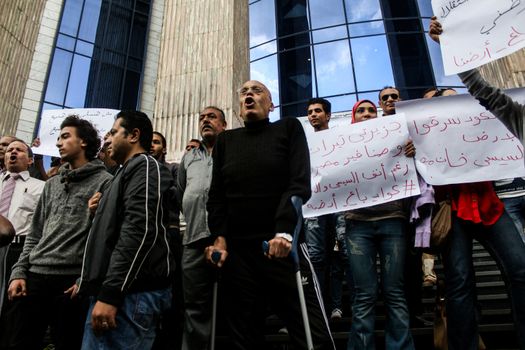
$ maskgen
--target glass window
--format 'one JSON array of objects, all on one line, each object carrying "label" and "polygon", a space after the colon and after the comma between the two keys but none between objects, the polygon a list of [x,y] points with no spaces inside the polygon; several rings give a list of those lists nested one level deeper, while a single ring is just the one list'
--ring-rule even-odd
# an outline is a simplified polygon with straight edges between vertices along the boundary
[{"label": "glass window", "polygon": [[379,89],[386,85],[394,85],[394,80],[388,47],[385,35],[353,39],[351,40],[352,50],[354,57],[354,66],[357,83],[357,88],[359,91],[374,90]]},{"label": "glass window", "polygon": [[444,69],[442,59],[441,52],[439,44],[435,43],[427,34],[425,37],[430,55],[436,83],[437,86],[463,86],[462,82],[456,74],[447,77],[444,73]]},{"label": "glass window", "polygon": [[274,122],[280,119],[280,107],[275,107],[274,111],[269,113],[271,114],[269,116],[270,121]]},{"label": "glass window", "polygon": [[83,41],[81,40],[77,40],[76,52],[83,55],[91,57],[93,53],[94,45]]},{"label": "glass window", "polygon": [[356,95],[354,94],[350,94],[352,95],[348,95],[326,98],[331,102],[332,108],[332,113],[337,112],[347,111],[351,111],[353,105],[355,104],[356,100]]},{"label": "glass window", "polygon": [[65,35],[59,34],[57,40],[57,47],[58,47],[71,51],[73,51],[75,46],[75,39]]},{"label": "glass window", "polygon": [[120,52],[126,52],[128,43],[128,37],[130,32],[131,20],[131,10],[126,9],[118,6],[112,6],[110,15],[111,21],[111,25],[107,25],[107,32],[105,38],[104,46]]},{"label": "glass window", "polygon": [[316,45],[314,47],[316,72],[318,93],[319,96],[325,96],[336,95],[355,91],[354,78],[352,69],[351,58],[348,42],[346,39],[341,41]]},{"label": "glass window", "polygon": [[279,105],[280,101],[278,79],[278,74],[277,55],[273,55],[258,61],[251,63],[250,68],[250,79],[260,81],[267,86],[271,93],[274,105]]},{"label": "glass window", "polygon": [[49,103],[43,103],[43,105],[42,109],[45,110],[49,110],[62,109],[64,108],[60,105],[57,105]]},{"label": "glass window", "polygon": [[325,27],[335,25],[344,24],[345,20],[342,0],[309,0],[310,25],[312,29]]},{"label": "glass window", "polygon": [[333,27],[331,28],[314,30],[312,33],[313,37],[313,43],[319,43],[329,41],[346,38],[348,37],[347,28],[343,25],[341,26]]},{"label": "glass window", "polygon": [[114,108],[120,106],[120,95],[122,86],[123,72],[122,68],[110,64],[100,63],[100,76],[101,78],[98,83],[94,92],[94,97],[88,107],[110,108]]},{"label": "glass window", "polygon": [[137,11],[143,14],[148,15],[149,13],[149,7],[150,0],[144,1],[142,1],[138,0],[136,3],[136,11]]},{"label": "glass window", "polygon": [[94,43],[97,31],[101,6],[101,0],[86,0],[83,11],[82,15],[82,19],[79,32],[79,37],[87,41]]},{"label": "glass window", "polygon": [[57,48],[55,51],[49,76],[45,99],[48,102],[55,103],[61,105],[63,104],[72,58],[72,53]]},{"label": "glass window", "polygon": [[385,32],[383,20],[382,19],[363,23],[350,24],[349,27],[350,36],[353,37],[370,35],[381,34]]},{"label": "glass window", "polygon": [[419,8],[420,16],[425,17],[431,17],[433,16],[433,12],[430,0],[418,0],[418,4]]},{"label": "glass window", "polygon": [[73,61],[66,99],[65,105],[69,107],[76,108],[80,108],[84,107],[87,86],[90,68],[91,61],[90,59],[80,55],[74,55]]},{"label": "glass window", "polygon": [[122,102],[122,109],[137,109],[137,100],[139,88],[140,80],[140,74],[136,72],[130,70],[126,70],[126,76],[124,84],[124,88]]},{"label": "glass window", "polygon": [[379,90],[375,91],[362,93],[360,91],[358,94],[358,100],[364,100],[364,99],[372,101],[376,106],[378,106],[378,102],[379,98],[378,99]]},{"label": "glass window", "polygon": [[132,36],[129,49],[129,54],[132,56],[142,58],[144,53],[145,46],[147,35],[147,22],[148,20],[146,16],[138,14],[135,14],[133,22],[132,32]]},{"label": "glass window", "polygon": [[274,40],[270,42],[256,47],[251,49],[250,52],[250,60],[252,61],[268,55],[276,53],[277,51],[276,41]]},{"label": "glass window", "polygon": [[349,23],[356,22],[364,21],[368,21],[374,19],[378,19],[382,18],[382,13],[380,7],[379,0],[344,0],[345,2],[346,13]]},{"label": "glass window", "polygon": [[263,43],[276,38],[275,5],[273,0],[262,0],[249,5],[250,29],[250,47]]},{"label": "glass window", "polygon": [[76,37],[81,16],[80,15],[82,10],[83,0],[67,0],[65,2],[60,28],[60,32]]}]

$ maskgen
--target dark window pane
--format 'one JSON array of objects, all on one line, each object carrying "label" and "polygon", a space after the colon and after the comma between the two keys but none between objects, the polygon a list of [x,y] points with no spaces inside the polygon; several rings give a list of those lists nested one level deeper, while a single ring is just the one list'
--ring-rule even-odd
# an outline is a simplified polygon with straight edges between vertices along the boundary
[{"label": "dark window pane", "polygon": [[80,26],[79,37],[87,41],[91,42],[95,42],[101,6],[101,0],[86,0],[82,16],[82,21]]},{"label": "dark window pane", "polygon": [[351,24],[349,26],[350,36],[352,37],[370,35],[378,34],[382,34],[385,32],[383,20],[377,20],[371,22]]},{"label": "dark window pane", "polygon": [[120,94],[122,85],[123,73],[123,69],[109,64],[102,63],[98,85],[88,90],[91,96],[87,102],[85,107],[112,108],[120,109]]},{"label": "dark window pane", "polygon": [[366,21],[374,19],[378,19],[382,18],[382,13],[380,7],[379,0],[345,0],[345,5],[347,17],[349,23],[355,22]]},{"label": "dark window pane", "polygon": [[76,52],[87,56],[91,57],[93,53],[94,45],[86,42],[80,41],[82,40],[77,40],[77,43]]},{"label": "dark window pane", "polygon": [[127,8],[132,9],[133,7],[134,0],[113,0],[113,2],[117,5],[119,5]]},{"label": "dark window pane", "polygon": [[67,82],[72,58],[72,54],[60,49],[56,49],[54,55],[47,87],[45,100],[48,102],[55,103],[61,105],[63,104],[64,100]]},{"label": "dark window pane", "polygon": [[136,72],[141,72],[142,70],[142,60],[135,59],[130,57],[129,59],[128,57],[127,68]]},{"label": "dark window pane", "polygon": [[126,74],[123,97],[121,107],[123,109],[137,109],[137,99],[139,87],[140,79],[140,74],[129,70],[125,72]]},{"label": "dark window pane", "polygon": [[85,103],[86,90],[88,81],[91,60],[90,59],[80,55],[74,55],[73,61],[66,100],[65,104],[69,107],[76,108],[80,108],[84,107]]},{"label": "dark window pane", "polygon": [[312,29],[330,26],[335,25],[344,24],[345,20],[342,0],[309,0],[309,7],[311,19],[311,27]]},{"label": "dark window pane", "polygon": [[387,42],[385,36],[377,36],[354,39],[351,40],[352,50],[354,54],[354,65],[357,81],[357,87],[359,91],[373,90],[381,88],[386,85],[394,85],[394,81]]},{"label": "dark window pane", "polygon": [[354,92],[355,90],[349,45],[347,40],[333,42],[314,46],[316,72],[318,89],[318,96],[324,96],[336,95],[344,93]]},{"label": "dark window pane", "polygon": [[136,4],[136,11],[146,15],[149,15],[149,10],[150,8],[149,1],[137,1]]},{"label": "dark window pane", "polygon": [[146,39],[147,17],[139,14],[135,14],[132,31],[132,35],[130,43],[129,54],[134,57],[141,58],[143,57]]},{"label": "dark window pane", "polygon": [[78,29],[83,2],[83,0],[66,0],[65,2],[64,9],[61,22],[60,32],[76,37]]},{"label": "dark window pane", "polygon": [[126,52],[127,48],[131,22],[131,10],[126,9],[118,6],[112,6],[110,16],[112,24],[108,25],[107,32],[105,38],[104,46],[120,52]]}]

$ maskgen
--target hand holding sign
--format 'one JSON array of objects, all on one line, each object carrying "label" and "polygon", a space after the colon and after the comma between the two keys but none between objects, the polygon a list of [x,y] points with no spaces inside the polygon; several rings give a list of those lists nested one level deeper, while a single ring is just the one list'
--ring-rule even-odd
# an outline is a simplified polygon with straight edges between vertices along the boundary
[{"label": "hand holding sign", "polygon": [[502,0],[497,2],[490,0],[432,0],[432,7],[439,23],[433,21],[430,26],[429,33],[433,40],[441,42],[441,45],[445,74],[450,75],[469,70],[508,55],[520,49],[525,46],[525,1],[519,0]]}]

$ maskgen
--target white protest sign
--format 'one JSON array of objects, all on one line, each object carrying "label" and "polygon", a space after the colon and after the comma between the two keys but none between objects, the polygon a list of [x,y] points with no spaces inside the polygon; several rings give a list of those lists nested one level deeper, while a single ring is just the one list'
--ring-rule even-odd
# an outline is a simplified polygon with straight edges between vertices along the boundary
[{"label": "white protest sign", "polygon": [[525,0],[432,0],[432,6],[434,13],[443,27],[443,33],[440,38],[445,74],[450,75],[469,70],[508,55],[525,46]]},{"label": "white protest sign", "polygon": [[[427,183],[434,185],[488,181],[525,176],[524,155],[524,149],[520,141],[493,115],[480,105],[478,101],[469,95],[457,95],[437,98],[397,102],[396,111],[406,114],[410,134],[416,148],[416,166],[418,171]],[[525,89],[511,91],[512,96],[518,101],[525,101]]]},{"label": "white protest sign", "polygon": [[409,136],[406,124],[406,120],[403,115],[396,115],[367,121],[318,132],[308,135],[308,142],[311,160],[312,192],[312,197],[303,207],[303,216],[309,217],[370,206],[419,194],[419,187],[413,159],[405,157],[403,148]]},{"label": "white protest sign", "polygon": [[62,109],[58,110],[46,110],[42,112],[39,129],[40,146],[32,148],[33,152],[37,154],[60,157],[56,144],[57,138],[60,133],[60,126],[63,120],[68,116],[73,114],[78,116],[91,122],[97,130],[101,140],[105,134],[110,130],[114,122],[114,119],[119,110],[107,109]]}]

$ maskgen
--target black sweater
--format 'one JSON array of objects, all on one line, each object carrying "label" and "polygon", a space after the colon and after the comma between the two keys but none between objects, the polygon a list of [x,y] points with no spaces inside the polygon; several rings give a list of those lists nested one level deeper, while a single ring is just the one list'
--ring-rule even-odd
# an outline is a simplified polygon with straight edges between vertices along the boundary
[{"label": "black sweater", "polygon": [[261,121],[245,123],[245,127],[220,133],[213,151],[213,176],[207,205],[209,229],[213,237],[222,236],[237,239],[271,239],[277,233],[293,233],[297,218],[290,200],[292,195],[298,195],[306,202],[311,194],[309,152],[303,128],[296,119],[286,118],[273,123],[266,119]]}]

